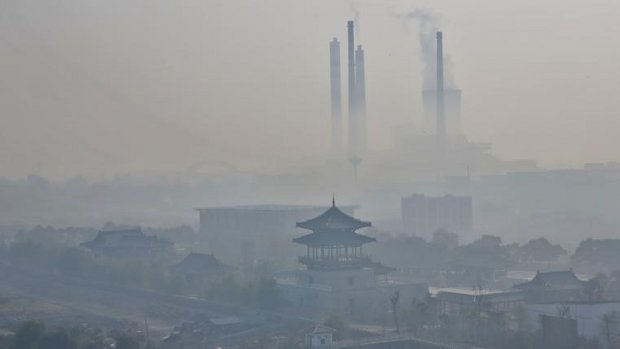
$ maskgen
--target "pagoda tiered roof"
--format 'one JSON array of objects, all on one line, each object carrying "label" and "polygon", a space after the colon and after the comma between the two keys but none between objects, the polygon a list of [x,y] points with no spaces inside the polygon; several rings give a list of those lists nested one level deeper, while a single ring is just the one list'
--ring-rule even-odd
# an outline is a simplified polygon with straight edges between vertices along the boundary
[{"label": "pagoda tiered roof", "polygon": [[368,222],[362,221],[346,214],[339,209],[333,203],[332,207],[318,217],[297,223],[296,226],[305,229],[315,231],[340,231],[344,230],[353,231],[365,227],[370,227],[372,223]]},{"label": "pagoda tiered roof", "polygon": [[332,207],[318,217],[302,222],[297,223],[296,226],[304,229],[311,230],[312,233],[293,239],[293,242],[303,244],[312,247],[343,246],[360,246],[364,244],[376,241],[377,239],[356,233],[355,230],[366,227],[370,227],[372,223],[359,220],[339,210],[333,202]]},{"label": "pagoda tiered roof", "polygon": [[293,242],[315,247],[328,246],[359,246],[366,243],[375,242],[375,238],[370,237],[350,231],[329,231],[325,232],[315,232],[293,239]]}]

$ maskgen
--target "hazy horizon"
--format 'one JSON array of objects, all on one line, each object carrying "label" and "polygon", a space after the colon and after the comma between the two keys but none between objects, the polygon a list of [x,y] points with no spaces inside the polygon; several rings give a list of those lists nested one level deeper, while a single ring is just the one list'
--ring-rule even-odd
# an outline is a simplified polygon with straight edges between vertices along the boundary
[{"label": "hazy horizon", "polygon": [[620,30],[620,3],[612,1],[497,2],[493,1],[331,1],[295,2],[280,0],[256,1],[85,1],[69,0],[54,2],[28,0],[2,2],[0,45],[0,116],[3,122],[0,147],[3,176],[18,177],[34,173],[50,177],[99,176],[138,172],[182,172],[199,162],[226,162],[241,169],[277,168],[291,162],[302,163],[308,158],[321,159],[329,150],[329,90],[328,43],[334,36],[345,42],[346,20],[358,18],[358,41],[365,47],[369,138],[371,152],[391,148],[391,130],[401,124],[422,121],[421,94],[423,79],[417,24],[400,21],[397,17],[420,8],[436,14],[445,36],[445,49],[453,65],[454,84],[463,90],[462,120],[466,136],[473,141],[493,142],[495,154],[504,159],[536,159],[544,166],[572,166],[595,161],[617,161],[620,100],[613,94],[620,84],[620,47],[612,39]]}]

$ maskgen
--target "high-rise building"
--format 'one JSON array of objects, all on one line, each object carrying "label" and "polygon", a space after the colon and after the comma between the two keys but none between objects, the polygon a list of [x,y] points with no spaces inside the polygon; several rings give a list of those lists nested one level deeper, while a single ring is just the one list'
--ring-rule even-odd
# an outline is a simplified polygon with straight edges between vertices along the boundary
[{"label": "high-rise building", "polygon": [[441,229],[458,234],[461,239],[471,237],[473,230],[473,208],[471,196],[456,196],[448,195],[440,197],[431,197],[419,194],[415,194],[411,196],[402,198],[401,203],[401,209],[404,228],[405,233],[412,235],[430,239],[435,231]]}]

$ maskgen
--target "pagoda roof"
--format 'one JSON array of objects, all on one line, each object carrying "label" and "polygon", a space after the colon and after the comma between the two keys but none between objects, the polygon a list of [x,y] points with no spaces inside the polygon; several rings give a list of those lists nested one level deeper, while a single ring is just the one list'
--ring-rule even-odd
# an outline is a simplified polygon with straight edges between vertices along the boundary
[{"label": "pagoda roof", "polygon": [[372,223],[368,222],[362,221],[346,214],[336,207],[334,202],[329,209],[319,216],[296,224],[297,227],[317,232],[338,231],[353,231],[365,227],[370,227]]},{"label": "pagoda roof", "polygon": [[585,287],[585,282],[578,279],[572,270],[565,271],[542,272],[537,272],[536,276],[531,281],[515,285],[514,287],[522,290],[543,289],[579,289]]},{"label": "pagoda roof", "polygon": [[293,242],[311,246],[359,246],[367,243],[376,241],[376,239],[347,230],[334,230],[330,231],[318,231],[293,239]]},{"label": "pagoda roof", "polygon": [[221,271],[230,270],[234,269],[234,268],[223,263],[212,254],[196,253],[191,253],[182,260],[182,261],[175,265],[170,268],[177,271],[192,273],[200,273],[216,271]]}]

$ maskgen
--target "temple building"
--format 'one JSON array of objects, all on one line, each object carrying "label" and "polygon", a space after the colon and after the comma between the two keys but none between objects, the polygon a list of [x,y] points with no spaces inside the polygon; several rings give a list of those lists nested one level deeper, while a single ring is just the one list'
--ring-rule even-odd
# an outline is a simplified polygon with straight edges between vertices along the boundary
[{"label": "temple building", "polygon": [[198,253],[192,252],[181,261],[178,263],[169,267],[169,270],[173,273],[182,274],[190,289],[198,289],[205,286],[206,283],[213,281],[219,281],[231,275],[235,270],[235,268],[223,263],[212,254]]},{"label": "temple building", "polygon": [[172,249],[173,244],[167,240],[161,239],[156,236],[146,236],[140,228],[133,229],[128,229],[108,231],[99,231],[95,239],[81,244],[80,246],[87,248],[95,253],[111,257],[118,258],[141,259],[147,261],[155,260],[161,257]]},{"label": "temple building", "polygon": [[372,223],[359,220],[341,211],[333,202],[329,209],[317,217],[295,224],[299,228],[311,231],[311,233],[292,239],[294,243],[306,245],[306,254],[298,258],[303,269],[279,274],[276,278],[280,294],[294,306],[312,311],[335,313],[356,318],[372,316],[379,317],[384,316],[391,309],[390,298],[397,294],[402,300],[401,305],[410,305],[413,298],[422,298],[429,292],[426,285],[398,282],[389,279],[388,274],[393,269],[374,262],[364,251],[364,244],[375,242],[377,239],[355,232],[360,229],[370,227]]},{"label": "temple building", "polygon": [[514,288],[521,290],[524,294],[525,298],[528,303],[574,302],[587,300],[586,293],[586,282],[579,279],[571,269],[567,271],[539,272],[538,270],[535,276],[531,281],[515,285]]}]

